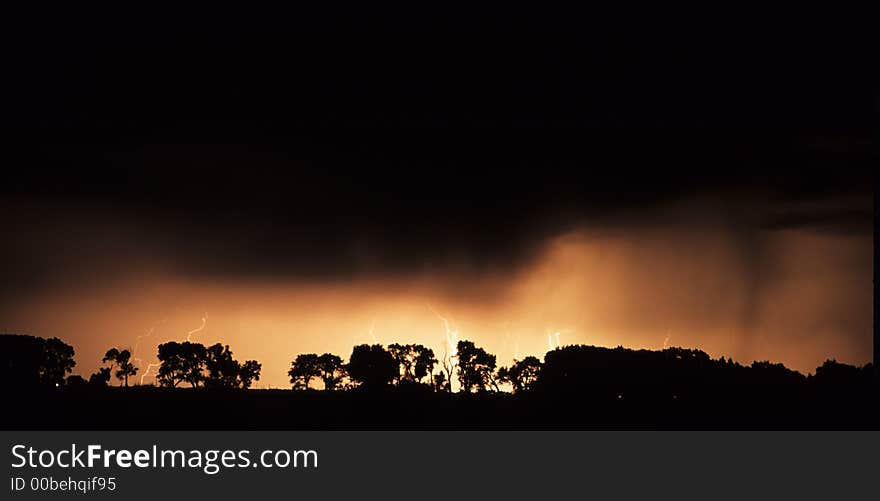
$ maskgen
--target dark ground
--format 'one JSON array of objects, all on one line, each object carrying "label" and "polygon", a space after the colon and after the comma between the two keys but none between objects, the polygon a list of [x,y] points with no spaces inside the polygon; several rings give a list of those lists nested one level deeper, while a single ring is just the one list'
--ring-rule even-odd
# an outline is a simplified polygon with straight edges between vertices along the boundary
[{"label": "dark ground", "polygon": [[275,429],[314,430],[430,430],[535,429],[539,430],[624,429],[648,430],[703,429],[735,430],[746,429],[795,429],[880,430],[880,399],[876,388],[817,387],[805,385],[761,387],[735,386],[720,388],[689,388],[674,394],[648,387],[623,389],[593,388],[577,394],[544,393],[467,395],[395,390],[380,393],[273,390],[221,391],[135,387],[43,389],[4,397],[4,411],[1,426],[5,429],[163,429],[190,430],[219,429],[252,430]]}]

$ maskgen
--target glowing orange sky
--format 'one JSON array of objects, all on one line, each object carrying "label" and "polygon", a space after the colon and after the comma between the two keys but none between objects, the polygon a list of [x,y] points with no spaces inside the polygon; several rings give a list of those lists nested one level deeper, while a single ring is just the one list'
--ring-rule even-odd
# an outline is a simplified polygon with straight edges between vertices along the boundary
[{"label": "glowing orange sky", "polygon": [[471,273],[466,269],[385,279],[367,278],[331,284],[228,282],[195,283],[140,270],[108,287],[37,296],[3,312],[6,331],[60,337],[76,347],[77,373],[87,376],[96,369],[105,350],[112,346],[136,348],[135,356],[142,359],[141,372],[155,357],[157,342],[186,339],[187,332],[200,328],[205,311],[208,315],[205,328],[191,335],[194,342],[229,344],[237,359],[258,359],[263,365],[263,376],[257,387],[289,387],[286,372],[296,353],[333,352],[347,358],[354,344],[365,343],[419,342],[433,347],[439,358],[445,351],[446,329],[438,313],[449,319],[461,338],[470,339],[498,356],[499,365],[530,354],[542,356],[548,347],[548,336],[558,332],[562,344],[580,343],[660,349],[664,344],[702,348],[714,356],[733,356],[736,360],[771,359],[808,373],[828,357],[852,363],[867,363],[870,353],[871,279],[863,270],[871,263],[871,243],[867,237],[790,230],[767,233],[765,244],[773,276],[762,277],[760,290],[746,281],[730,234],[722,230],[695,233],[667,228],[637,232],[571,233],[549,242],[532,264],[506,276]]}]

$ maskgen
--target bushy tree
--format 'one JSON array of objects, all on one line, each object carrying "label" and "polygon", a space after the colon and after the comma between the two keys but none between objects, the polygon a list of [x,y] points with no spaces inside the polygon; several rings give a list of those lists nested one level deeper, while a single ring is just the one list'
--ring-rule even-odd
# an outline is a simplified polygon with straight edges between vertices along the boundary
[{"label": "bushy tree", "polygon": [[802,374],[787,368],[782,363],[772,363],[768,361],[754,361],[750,367],[748,378],[755,383],[764,384],[794,384],[807,380]]},{"label": "bushy tree", "polygon": [[205,382],[205,387],[233,388],[237,387],[240,369],[240,364],[233,357],[228,345],[224,346],[219,343],[206,347],[206,357],[205,367],[207,371]]},{"label": "bushy tree", "polygon": [[341,358],[336,355],[326,353],[318,357],[317,361],[320,372],[320,377],[323,381],[325,390],[335,390],[342,382],[346,374],[345,366]]},{"label": "bushy tree", "polygon": [[461,387],[464,392],[468,393],[475,389],[479,391],[485,391],[491,384],[497,391],[497,386],[494,379],[494,373],[496,365],[496,359],[495,355],[487,353],[484,349],[475,346],[473,342],[464,340],[460,340],[457,344],[458,370],[458,376]]},{"label": "bushy tree", "polygon": [[291,364],[291,368],[288,372],[293,389],[308,389],[311,379],[321,377],[322,373],[321,367],[319,363],[319,358],[317,354],[299,354]]},{"label": "bushy tree", "polygon": [[411,372],[412,363],[413,363],[410,349],[411,345],[405,345],[394,343],[388,346],[387,350],[397,365],[397,370],[394,377],[395,381],[399,385],[402,379],[406,378]]},{"label": "bushy tree", "polygon": [[433,370],[438,361],[435,356],[433,350],[422,345],[418,344],[413,346],[414,354],[413,375],[415,382],[420,382],[427,376],[433,376]]},{"label": "bushy tree", "polygon": [[184,382],[188,383],[193,387],[197,387],[205,379],[204,372],[207,359],[207,350],[202,344],[185,341],[182,344],[174,341],[158,345],[158,358],[161,364],[157,374],[157,381],[161,386],[174,387]]},{"label": "bushy tree", "polygon": [[40,365],[39,375],[41,383],[53,386],[59,386],[64,383],[66,375],[71,372],[76,363],[74,359],[75,349],[57,338],[53,337],[45,340],[41,338],[42,344],[42,361]]},{"label": "bushy tree", "polygon": [[111,369],[107,367],[99,368],[98,372],[92,374],[89,378],[89,384],[95,386],[107,386],[110,380],[111,376]]},{"label": "bushy tree", "polygon": [[252,385],[254,381],[260,381],[261,364],[255,360],[247,360],[240,366],[238,378],[239,387],[243,389],[248,389]]},{"label": "bushy tree", "polygon": [[527,356],[521,361],[515,361],[509,368],[503,367],[498,370],[498,380],[502,382],[509,382],[512,386],[514,392],[526,391],[532,388],[532,387],[539,377],[542,364],[539,359],[533,356]]},{"label": "bushy tree", "polygon": [[9,334],[0,334],[0,378],[6,385],[18,388],[28,388],[40,385],[57,386],[64,384],[67,376],[76,365],[73,347],[56,338],[46,339],[29,335]]},{"label": "bushy tree", "polygon": [[109,362],[117,368],[115,375],[127,388],[129,376],[135,376],[138,370],[131,361],[131,352],[127,349],[119,350],[116,348],[111,348],[106,353],[102,360],[104,363]]},{"label": "bushy tree", "polygon": [[205,368],[207,372],[205,379],[205,386],[217,388],[237,388],[246,389],[250,387],[254,381],[260,379],[261,364],[254,360],[249,360],[241,363],[234,359],[228,345],[224,346],[218,343],[206,348],[206,355]]},{"label": "bushy tree", "polygon": [[348,374],[351,379],[359,383],[364,387],[374,389],[386,386],[399,375],[399,366],[391,354],[380,345],[364,345],[354,346],[348,365]]},{"label": "bushy tree", "polygon": [[388,346],[388,351],[398,365],[398,370],[396,377],[398,384],[402,381],[413,382],[421,382],[423,378],[433,373],[433,369],[437,361],[432,350],[420,344],[408,344],[404,345],[395,343]]},{"label": "bushy tree", "polygon": [[811,379],[812,382],[826,385],[838,385],[842,384],[855,385],[868,380],[864,377],[866,372],[855,366],[841,363],[835,360],[826,360],[823,365],[816,368],[815,374]]}]

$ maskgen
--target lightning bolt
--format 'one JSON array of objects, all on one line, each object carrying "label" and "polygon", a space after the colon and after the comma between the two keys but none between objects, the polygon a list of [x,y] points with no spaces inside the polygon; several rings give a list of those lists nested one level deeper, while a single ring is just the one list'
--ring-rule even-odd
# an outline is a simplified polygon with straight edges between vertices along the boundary
[{"label": "lightning bolt", "polygon": [[[131,351],[131,361],[137,363],[138,368],[143,368],[144,360],[141,358],[136,356],[140,344],[142,339],[148,338],[152,336],[156,330],[156,326],[154,325],[144,334],[137,336],[135,344]],[[150,366],[158,366],[158,364],[149,364],[147,367],[147,373]],[[143,380],[146,373],[141,376],[140,382],[143,383]],[[165,323],[166,320],[163,320],[159,323]]]},{"label": "lightning bolt", "polygon": [[[152,369],[160,367],[161,363],[148,363],[145,368],[143,367],[144,359],[135,356],[141,340],[152,336],[156,332],[156,327],[153,326],[144,334],[137,336],[135,344],[131,351],[132,353],[132,361],[137,362],[138,366],[144,368],[144,370],[138,383],[142,385],[146,377],[151,376],[154,378],[159,374],[149,374]],[[187,332],[186,341],[192,341],[192,335],[202,331],[206,328],[208,316],[206,311],[201,319],[201,325],[197,328]],[[160,323],[165,323],[165,319]]]},{"label": "lightning bolt", "polygon": [[151,327],[147,333],[142,335],[137,336],[136,341],[133,348],[132,349],[132,356],[134,356],[137,351],[139,345],[141,341],[141,339],[146,338],[151,336],[155,330],[155,327]]},{"label": "lightning bolt", "polygon": [[[144,360],[142,358],[134,356],[142,339],[148,338],[153,335],[156,329],[154,325],[146,334],[137,336],[135,344],[132,350],[132,361],[137,362],[139,367],[143,367]],[[148,363],[140,377],[139,384],[143,385],[145,378],[151,376],[155,379],[158,373],[150,375],[152,369],[160,367],[161,363]],[[206,311],[201,319],[201,325],[197,328],[187,332],[186,341],[192,341],[192,335],[202,331],[206,328],[208,316]],[[165,319],[161,322],[164,323]]]},{"label": "lightning bolt", "polygon": [[553,350],[561,347],[561,343],[560,339],[561,331],[557,331],[553,333],[548,333],[548,350]]},{"label": "lightning bolt", "polygon": [[187,334],[186,341],[188,342],[192,340],[192,335],[201,331],[205,329],[208,317],[207,311],[201,319],[201,325],[197,328],[188,332]]},{"label": "lightning bolt", "polygon": [[452,358],[457,357],[457,343],[459,339],[458,334],[458,330],[453,328],[447,318],[441,315],[428,304],[428,307],[444,324],[448,350],[453,352]]},{"label": "lightning bolt", "polygon": [[378,344],[378,342],[377,338],[374,334],[375,324],[375,320],[374,318],[369,329],[369,334],[373,343],[374,344]]},{"label": "lightning bolt", "polygon": [[[149,364],[148,364],[144,372],[141,376],[139,384],[143,385],[144,378],[148,375],[151,369],[151,368],[158,367],[162,364],[158,363],[151,363]],[[155,377],[159,374],[157,374],[153,376],[155,380]]]},{"label": "lightning bolt", "polygon": [[572,329],[564,329],[551,332],[548,328],[547,333],[548,350],[552,351],[553,350],[562,347],[561,339],[561,335],[564,333],[568,334],[574,332]]},{"label": "lightning bolt", "polygon": [[[443,322],[444,326],[447,346],[445,359],[449,361],[451,367],[455,367],[457,364],[457,344],[459,340],[459,331],[453,327],[448,318],[446,318],[429,305],[426,305],[429,310]],[[451,374],[449,374],[449,380],[450,390],[455,382]]]}]

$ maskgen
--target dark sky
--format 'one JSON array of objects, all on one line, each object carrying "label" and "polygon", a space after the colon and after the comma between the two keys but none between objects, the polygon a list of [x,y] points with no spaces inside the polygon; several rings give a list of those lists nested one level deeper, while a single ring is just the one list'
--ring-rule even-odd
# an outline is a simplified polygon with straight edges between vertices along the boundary
[{"label": "dark sky", "polygon": [[[755,196],[781,201],[870,193],[867,171],[876,160],[875,129],[879,101],[868,36],[851,15],[669,11],[632,13],[524,8],[440,10],[350,8],[278,11],[83,11],[22,13],[6,34],[4,132],[7,158],[2,193],[6,206],[22,208],[13,217],[40,218],[33,205],[82,218],[99,213],[156,227],[157,234],[204,255],[201,246],[228,242],[206,268],[232,272],[254,251],[261,259],[244,268],[267,267],[320,274],[352,271],[346,252],[355,244],[373,251],[380,265],[399,269],[444,256],[451,249],[484,265],[516,263],[535,239],[570,225],[697,194],[734,191],[745,205]],[[859,206],[829,214],[805,214],[787,218],[764,214],[747,224],[794,224],[838,218],[846,225],[863,223],[870,216]]]}]

